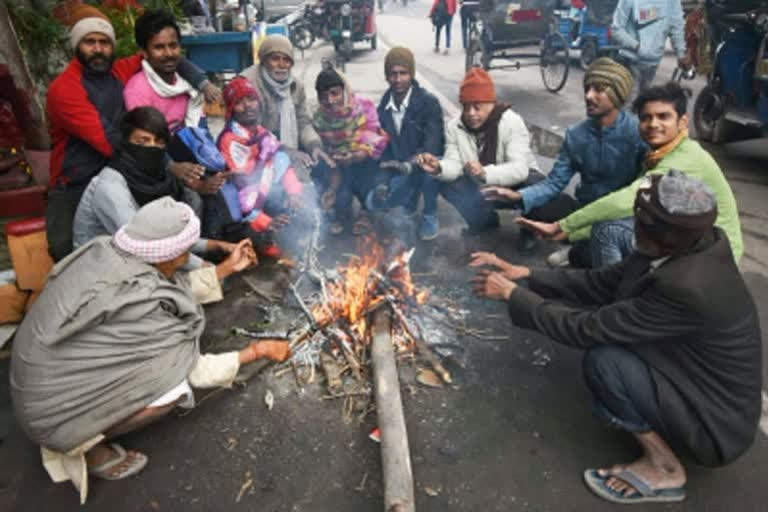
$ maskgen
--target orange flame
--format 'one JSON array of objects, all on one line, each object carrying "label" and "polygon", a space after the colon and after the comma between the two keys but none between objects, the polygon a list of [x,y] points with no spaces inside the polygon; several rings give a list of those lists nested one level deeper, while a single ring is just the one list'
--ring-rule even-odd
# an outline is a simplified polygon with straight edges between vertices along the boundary
[{"label": "orange flame", "polygon": [[402,251],[390,262],[385,262],[385,250],[375,237],[364,237],[358,244],[360,256],[351,256],[346,266],[338,268],[340,279],[327,285],[328,301],[315,306],[312,311],[318,325],[325,325],[340,319],[346,320],[351,327],[351,331],[357,335],[359,339],[364,339],[367,328],[365,313],[377,304],[385,300],[378,287],[379,281],[377,274],[386,271],[380,267],[386,263],[393,269],[386,277],[398,286],[386,291],[396,296],[406,296],[421,304],[425,303],[428,295],[426,290],[418,290],[413,283],[408,266],[406,252]]}]

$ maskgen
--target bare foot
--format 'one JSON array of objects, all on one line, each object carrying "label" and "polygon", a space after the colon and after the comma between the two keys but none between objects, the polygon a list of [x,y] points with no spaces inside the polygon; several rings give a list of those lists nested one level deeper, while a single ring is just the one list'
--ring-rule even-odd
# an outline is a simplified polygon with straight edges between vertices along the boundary
[{"label": "bare foot", "polygon": [[[663,462],[665,463],[654,462],[648,457],[643,457],[628,465],[615,465],[611,468],[598,470],[598,474],[602,476],[615,475],[625,470],[631,471],[647,483],[651,489],[658,490],[682,487],[686,482],[686,474],[684,468],[679,463]],[[639,493],[632,485],[618,478],[611,477],[606,480],[607,487],[628,497]]]}]

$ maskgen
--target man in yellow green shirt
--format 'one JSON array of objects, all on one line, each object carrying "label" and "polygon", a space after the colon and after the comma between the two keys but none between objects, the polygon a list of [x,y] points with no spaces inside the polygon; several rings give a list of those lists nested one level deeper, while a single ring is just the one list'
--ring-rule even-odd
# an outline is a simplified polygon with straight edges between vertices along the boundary
[{"label": "man in yellow green shirt", "polygon": [[695,141],[688,137],[687,95],[685,90],[675,82],[650,88],[638,96],[632,107],[639,117],[639,129],[642,137],[651,148],[638,178],[627,186],[597,200],[556,222],[544,223],[523,218],[517,219],[521,226],[534,230],[546,238],[575,240],[590,239],[592,266],[596,268],[620,261],[633,251],[633,203],[638,189],[649,175],[662,174],[671,169],[677,169],[697,178],[711,187],[716,194],[719,213],[715,224],[727,234],[735,260],[739,262],[743,253],[743,242],[735,197],[724,175],[712,156]]}]

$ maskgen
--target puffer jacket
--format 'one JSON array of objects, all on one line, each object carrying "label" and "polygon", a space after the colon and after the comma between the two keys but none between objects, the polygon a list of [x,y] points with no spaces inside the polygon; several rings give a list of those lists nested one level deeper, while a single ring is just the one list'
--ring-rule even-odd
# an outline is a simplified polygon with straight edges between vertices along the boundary
[{"label": "puffer jacket", "polygon": [[[486,177],[486,183],[490,185],[513,186],[527,180],[530,169],[539,170],[536,159],[530,147],[530,134],[521,117],[509,108],[500,118],[498,130],[498,144],[496,156],[496,164],[484,166]],[[450,121],[446,127],[446,150],[441,163],[441,173],[435,177],[443,181],[454,181],[462,175],[465,164],[472,161],[479,161],[479,151],[476,136],[466,128],[460,115]]]},{"label": "puffer jacket", "polygon": [[629,60],[642,63],[655,64],[663,58],[667,36],[671,38],[672,45],[678,58],[684,57],[687,51],[684,34],[684,25],[683,12],[680,0],[619,0],[615,10],[611,27],[614,41],[621,46],[620,54]]}]

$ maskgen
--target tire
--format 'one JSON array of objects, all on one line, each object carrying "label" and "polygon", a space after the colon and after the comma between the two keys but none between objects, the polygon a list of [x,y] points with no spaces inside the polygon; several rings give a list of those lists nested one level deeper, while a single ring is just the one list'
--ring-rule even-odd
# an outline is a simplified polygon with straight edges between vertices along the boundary
[{"label": "tire", "polygon": [[373,50],[377,50],[377,34],[374,34],[370,41],[372,51]]},{"label": "tire", "polygon": [[559,92],[564,86],[567,80],[569,72],[569,56],[568,45],[564,37],[558,33],[551,33],[545,37],[541,45],[540,70],[543,82],[547,90],[553,93]]},{"label": "tire", "polygon": [[728,122],[724,117],[724,106],[722,98],[710,85],[706,85],[700,92],[695,101],[693,109],[693,120],[697,138],[715,144],[719,144],[723,142],[727,139],[728,131]]},{"label": "tire", "polygon": [[294,47],[300,50],[305,50],[311,47],[315,40],[314,32],[312,30],[306,23],[300,23],[290,27],[290,39]]},{"label": "tire", "polygon": [[598,55],[598,48],[597,43],[593,38],[589,38],[584,41],[581,47],[581,52],[579,62],[582,70],[586,71],[589,66],[597,59]]},{"label": "tire", "polygon": [[352,44],[351,40],[347,39],[345,40],[344,40],[341,47],[341,51],[343,58],[345,62],[351,60],[352,48]]}]

